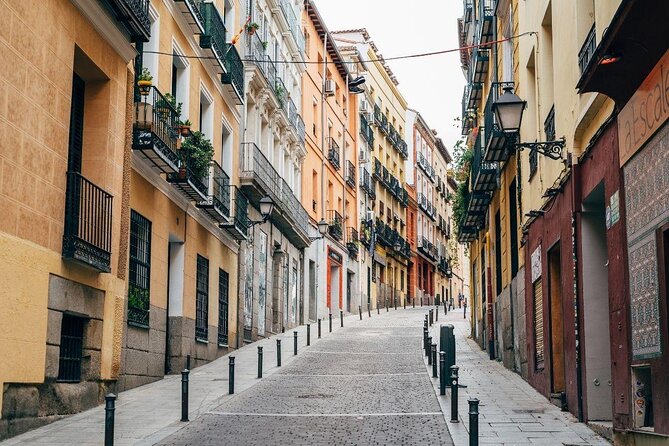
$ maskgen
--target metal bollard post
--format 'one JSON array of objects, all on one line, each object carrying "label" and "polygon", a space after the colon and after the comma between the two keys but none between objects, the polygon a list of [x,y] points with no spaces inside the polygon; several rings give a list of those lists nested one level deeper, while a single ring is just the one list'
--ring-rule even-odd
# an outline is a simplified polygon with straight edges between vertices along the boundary
[{"label": "metal bollard post", "polygon": [[188,421],[188,399],[189,401],[188,393],[189,371],[190,370],[186,369],[181,372],[182,374],[182,389],[181,396],[182,400],[181,419],[182,422]]},{"label": "metal bollard post", "polygon": [[439,321],[438,320],[439,307],[440,306],[436,305],[434,310],[435,312],[435,322]]},{"label": "metal bollard post", "polygon": [[446,395],[446,384],[447,380],[446,371],[446,353],[443,351],[439,351],[439,361],[440,365],[439,369],[440,381],[440,395]]},{"label": "metal bollard post", "polygon": [[359,305],[359,317],[361,321],[362,319],[362,312],[361,305]]},{"label": "metal bollard post", "polygon": [[191,370],[191,356],[189,355],[187,355],[186,360],[186,365],[185,369],[190,370]]},{"label": "metal bollard post", "polygon": [[395,310],[397,310],[398,305],[397,302],[397,296],[396,298],[395,296],[394,301]]},{"label": "metal bollard post", "polygon": [[294,355],[297,355],[298,353],[298,332],[296,331],[294,331]]},{"label": "metal bollard post", "polygon": [[435,342],[431,344],[432,365],[432,377],[434,378],[438,378],[437,369],[438,364],[437,359],[437,343]]},{"label": "metal bollard post", "polygon": [[371,318],[371,307],[370,303],[367,304],[368,310],[368,318]]},{"label": "metal bollard post", "polygon": [[320,340],[321,336],[321,318],[318,318],[318,337]]},{"label": "metal bollard post", "polygon": [[377,306],[376,304],[377,308],[377,315],[380,315],[380,307],[378,303],[378,299],[377,302]]},{"label": "metal bollard post", "polygon": [[116,395],[112,393],[105,396],[105,435],[104,446],[113,446],[114,440],[114,431],[115,403]]},{"label": "metal bollard post", "polygon": [[459,423],[458,414],[458,379],[458,366],[451,366],[451,423]]},{"label": "metal bollard post", "polygon": [[432,365],[432,357],[431,353],[432,337],[430,336],[428,336],[427,341],[426,351],[426,355],[428,359],[428,365]]},{"label": "metal bollard post", "polygon": [[479,408],[478,410],[479,400],[476,398],[471,398],[468,400],[469,408],[469,446],[478,446],[479,443],[478,426]]},{"label": "metal bollard post", "polygon": [[229,360],[229,394],[234,394],[234,384],[235,364],[235,357],[230,355]]},{"label": "metal bollard post", "polygon": [[329,313],[329,332],[332,332],[332,315],[333,314]]},{"label": "metal bollard post", "polygon": [[446,315],[448,314],[448,310],[447,312],[448,309],[447,306],[446,299],[444,299],[444,314]]},{"label": "metal bollard post", "polygon": [[434,322],[434,318],[433,311],[431,308],[428,313],[429,317],[429,326],[432,326]]},{"label": "metal bollard post", "polygon": [[258,351],[258,371],[257,375],[258,379],[262,378],[263,360],[263,349],[262,345],[257,347]]},{"label": "metal bollard post", "polygon": [[412,307],[415,308],[415,297],[411,299],[412,303]]},{"label": "metal bollard post", "polygon": [[386,296],[385,301],[386,311],[389,312],[389,305],[387,297]]},{"label": "metal bollard post", "polygon": [[403,302],[403,309],[406,309],[406,296]]},{"label": "metal bollard post", "polygon": [[306,339],[307,337],[306,345],[309,346],[310,346],[310,324],[307,324],[306,327]]},{"label": "metal bollard post", "polygon": [[277,348],[277,367],[281,367],[281,353],[282,355],[281,340],[279,339],[276,340]]},{"label": "metal bollard post", "polygon": [[340,325],[343,329],[344,326],[343,315],[343,310],[340,310]]},{"label": "metal bollard post", "polygon": [[423,349],[425,353],[427,346],[428,331],[427,327],[424,327],[423,330]]}]

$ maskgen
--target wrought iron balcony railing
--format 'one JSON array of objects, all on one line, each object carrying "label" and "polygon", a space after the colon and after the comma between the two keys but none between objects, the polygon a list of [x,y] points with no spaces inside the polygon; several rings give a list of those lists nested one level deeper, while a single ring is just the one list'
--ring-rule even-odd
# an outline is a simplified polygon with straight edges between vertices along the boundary
[{"label": "wrought iron balcony railing", "polygon": [[472,187],[472,191],[492,191],[497,188],[498,170],[498,163],[494,162],[484,161],[482,142],[483,136],[479,131],[473,149],[473,154],[471,175]]},{"label": "wrought iron balcony railing", "polygon": [[207,59],[217,74],[221,74],[225,72],[225,52],[227,48],[226,43],[226,30],[222,19],[219,12],[214,3],[200,3],[200,9],[204,22],[204,33],[200,35],[200,47],[204,49],[209,58]]},{"label": "wrought iron balcony railing", "polygon": [[225,72],[222,76],[222,83],[230,88],[229,91],[236,100],[236,105],[242,105],[244,98],[244,67],[240,56],[235,46],[230,43],[225,43],[224,64]]},{"label": "wrought iron balcony railing", "polygon": [[204,0],[175,0],[175,3],[185,19],[194,34],[201,34],[205,32],[203,16],[201,12],[201,6]]},{"label": "wrought iron balcony railing", "polygon": [[113,11],[117,20],[122,23],[133,42],[148,42],[150,37],[150,29],[151,25],[149,15],[149,0],[109,0],[109,4]]},{"label": "wrought iron balcony railing", "polygon": [[373,176],[379,181],[383,181],[383,169],[380,161],[378,158],[374,158],[373,167]]},{"label": "wrought iron balcony railing", "polygon": [[493,0],[478,0],[479,9],[478,16],[478,44],[485,44],[492,41],[494,31],[493,22],[493,18],[495,14],[495,5]]},{"label": "wrought iron balcony railing", "polygon": [[346,245],[350,256],[355,259],[359,251],[359,235],[357,230],[353,227],[348,227],[347,230]]},{"label": "wrought iron balcony railing", "polygon": [[228,186],[228,194],[231,198],[230,220],[220,225],[220,227],[228,232],[231,236],[237,240],[245,240],[248,234],[248,230],[250,223],[248,216],[248,199],[237,186]]},{"label": "wrought iron balcony railing", "polygon": [[498,123],[495,115],[491,107],[503,93],[504,88],[510,87],[514,87],[514,82],[492,82],[484,110],[484,120],[483,131],[484,135],[483,144],[485,161],[507,161],[510,151],[507,147],[508,137],[506,133],[502,131]]},{"label": "wrought iron balcony railing", "polygon": [[594,23],[586,38],[582,47],[579,52],[578,57],[578,62],[580,70],[581,75],[585,72],[591,61],[593,56],[596,49],[596,29]]},{"label": "wrought iron balcony railing", "polygon": [[207,200],[209,188],[209,169],[202,171],[198,168],[197,162],[194,158],[186,157],[180,164],[179,171],[175,173],[171,173],[167,175],[167,181],[180,191],[185,196],[191,201],[200,202]]},{"label": "wrought iron balcony railing", "polygon": [[370,147],[373,147],[374,141],[374,135],[372,127],[369,124],[364,114],[361,113],[360,116],[361,121],[361,125],[360,130],[361,134]]},{"label": "wrought iron balcony railing", "polygon": [[351,187],[355,188],[356,184],[356,176],[355,167],[353,163],[349,160],[347,160],[346,163],[346,183]]},{"label": "wrought iron balcony railing", "polygon": [[547,141],[555,141],[555,110],[553,105],[550,110],[544,122],[544,128],[545,136]]},{"label": "wrought iron balcony railing", "polygon": [[360,242],[367,248],[369,248],[372,242],[372,232],[374,228],[374,224],[373,220],[362,220],[360,224]]},{"label": "wrought iron balcony railing", "polygon": [[75,260],[102,272],[111,272],[112,205],[113,196],[85,178],[78,172],[69,171],[67,174],[65,216],[63,242],[63,257]]},{"label": "wrought iron balcony railing", "polygon": [[173,173],[178,171],[180,163],[176,152],[177,148],[177,139],[179,135],[179,117],[169,101],[153,86],[146,92],[141,94],[138,88],[135,96],[140,99],[135,104],[135,117],[133,127],[133,138],[132,149],[154,169],[162,173]]},{"label": "wrought iron balcony railing", "polygon": [[340,150],[339,146],[332,136],[327,138],[328,152],[328,159],[331,164],[338,170],[340,167]]},{"label": "wrought iron balcony railing", "polygon": [[326,214],[326,219],[329,225],[328,228],[328,232],[333,238],[337,240],[341,240],[343,236],[343,217],[338,211],[334,210],[328,210]]},{"label": "wrought iron balcony railing", "polygon": [[197,207],[203,210],[210,218],[219,223],[226,222],[230,216],[230,204],[231,200],[230,193],[230,180],[227,174],[216,161],[212,161],[210,167],[208,179],[208,189],[207,198],[197,203]]}]

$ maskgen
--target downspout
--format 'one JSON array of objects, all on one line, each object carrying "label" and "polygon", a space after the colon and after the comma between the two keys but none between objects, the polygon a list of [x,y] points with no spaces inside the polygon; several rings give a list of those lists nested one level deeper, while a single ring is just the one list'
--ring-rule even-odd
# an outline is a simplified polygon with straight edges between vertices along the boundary
[{"label": "downspout", "polygon": [[579,422],[584,422],[583,405],[583,389],[582,374],[580,332],[580,309],[578,271],[578,239],[580,224],[581,211],[576,209],[576,204],[580,202],[580,194],[577,195],[580,190],[580,164],[572,164],[572,187],[571,200],[572,216],[571,220],[572,230],[573,281],[574,305],[575,356],[576,370],[577,404],[577,415]]}]

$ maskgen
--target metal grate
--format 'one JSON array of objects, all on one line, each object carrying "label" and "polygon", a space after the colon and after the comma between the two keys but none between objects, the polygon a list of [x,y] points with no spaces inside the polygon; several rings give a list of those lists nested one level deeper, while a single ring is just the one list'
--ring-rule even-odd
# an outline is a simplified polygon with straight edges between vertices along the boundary
[{"label": "metal grate", "polygon": [[534,150],[531,150],[529,154],[529,179],[530,179],[536,174],[538,167],[538,152]]},{"label": "metal grate", "polygon": [[228,345],[228,316],[229,294],[229,277],[228,273],[221,269],[219,269],[219,304],[218,327],[218,345]]},{"label": "metal grate", "polygon": [[197,340],[206,341],[208,340],[208,294],[209,268],[208,259],[198,255],[197,256],[196,289],[196,319],[195,336]]},{"label": "metal grate", "polygon": [[534,306],[534,327],[535,349],[535,370],[543,370],[545,361],[544,340],[544,329],[543,306],[543,296],[541,278],[533,284]]},{"label": "metal grate", "polygon": [[81,366],[83,342],[83,331],[84,319],[77,317],[65,314],[62,319],[59,361],[58,381],[67,382],[77,382],[81,381]]},{"label": "metal grate", "polygon": [[586,38],[582,47],[579,52],[578,57],[578,62],[580,70],[581,76],[585,72],[591,61],[596,49],[596,31],[595,24],[593,24]]},{"label": "metal grate", "polygon": [[150,221],[135,211],[131,209],[130,246],[128,304],[128,324],[137,325],[149,328],[150,292],[151,228],[152,226]]}]

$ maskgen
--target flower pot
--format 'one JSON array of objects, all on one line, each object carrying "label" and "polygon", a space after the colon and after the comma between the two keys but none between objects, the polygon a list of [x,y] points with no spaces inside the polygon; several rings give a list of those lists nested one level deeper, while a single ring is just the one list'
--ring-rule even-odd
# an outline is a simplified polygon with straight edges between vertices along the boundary
[{"label": "flower pot", "polygon": [[254,35],[256,31],[256,28],[248,28],[247,31],[249,35]]},{"label": "flower pot", "polygon": [[150,89],[152,85],[152,81],[148,80],[139,80],[137,83],[141,95],[146,97],[149,93]]},{"label": "flower pot", "polygon": [[187,137],[190,136],[190,126],[182,125],[180,127],[180,132],[181,136]]}]

